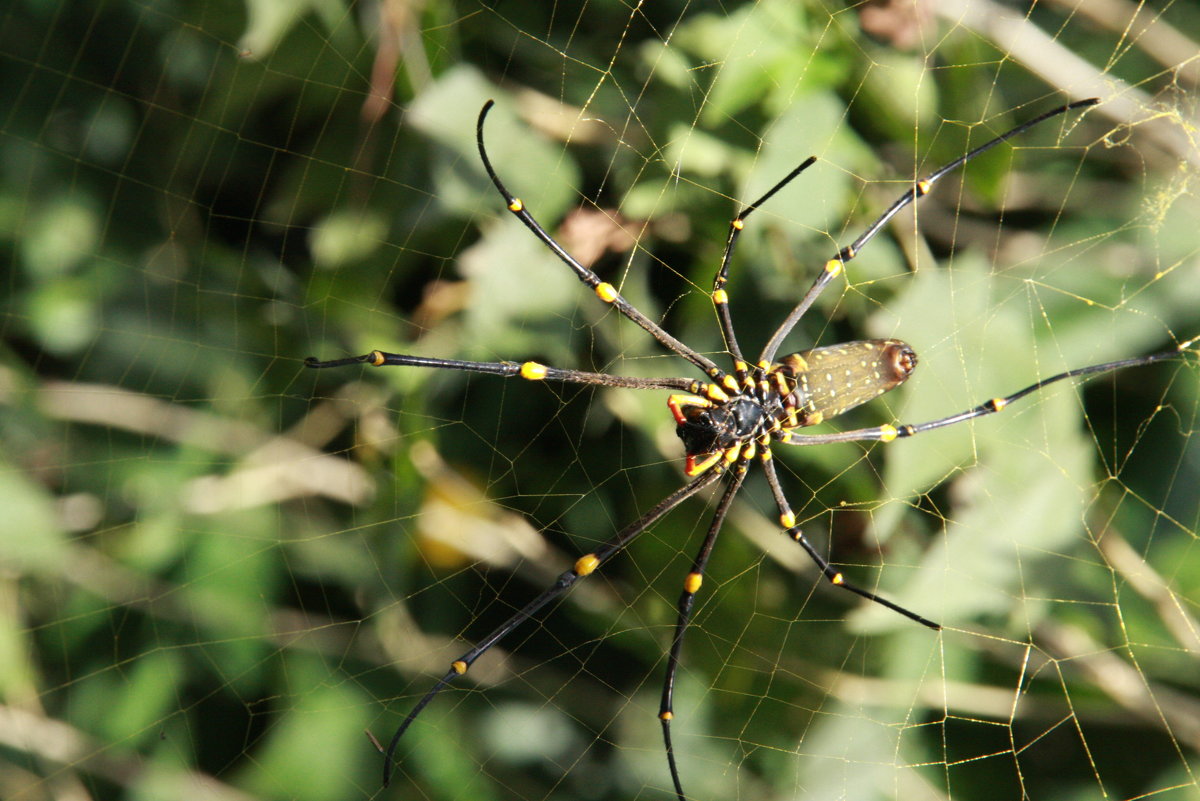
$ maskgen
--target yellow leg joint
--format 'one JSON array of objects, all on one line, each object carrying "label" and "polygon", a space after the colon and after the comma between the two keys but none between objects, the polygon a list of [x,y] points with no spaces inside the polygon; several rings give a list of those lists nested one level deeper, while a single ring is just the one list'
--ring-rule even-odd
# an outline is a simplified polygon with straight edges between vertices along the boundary
[{"label": "yellow leg joint", "polygon": [[732,221],[731,226],[739,231],[744,229],[745,224],[743,220],[739,218]]},{"label": "yellow leg joint", "polygon": [[693,457],[689,458],[688,463],[684,470],[685,474],[690,477],[696,476],[706,471],[711,468],[721,459],[721,453],[715,453],[706,456],[702,459],[698,461]]},{"label": "yellow leg joint", "polygon": [[840,274],[843,268],[842,260],[834,258],[827,261],[824,270],[832,276]]},{"label": "yellow leg joint", "polygon": [[544,379],[547,373],[547,367],[539,363],[530,361],[523,364],[520,369],[520,373],[521,377],[530,380],[540,380]]},{"label": "yellow leg joint", "polygon": [[370,357],[370,363],[374,366],[382,366],[385,362],[385,358],[382,352],[377,350],[371,352]]},{"label": "yellow leg joint", "polygon": [[928,193],[931,188],[930,182],[926,180],[919,180],[916,184],[917,193],[922,196]]},{"label": "yellow leg joint", "polygon": [[[778,371],[769,374],[774,380],[776,387],[776,391],[782,396],[787,396],[791,392],[786,378],[783,373]],[[805,365],[800,369],[807,369],[807,365]]]},{"label": "yellow leg joint", "polygon": [[457,660],[451,664],[451,668],[456,674],[461,675],[465,674],[468,669],[467,663],[461,660]]},{"label": "yellow leg joint", "polygon": [[594,572],[601,562],[594,554],[589,554],[578,559],[574,566],[574,572],[581,577],[586,576]]},{"label": "yellow leg joint", "polygon": [[841,585],[845,583],[845,579],[843,573],[837,573],[830,579],[833,584],[837,585]]},{"label": "yellow leg joint", "polygon": [[780,515],[780,524],[786,529],[790,529],[796,525],[796,520],[795,516],[790,510]]},{"label": "yellow leg joint", "polygon": [[618,296],[617,290],[610,284],[606,282],[602,282],[596,286],[594,291],[600,299],[607,303],[612,303]]},{"label": "yellow leg joint", "polygon": [[990,406],[993,411],[1000,411],[1006,407],[1007,403],[1006,399],[1000,398],[993,398],[990,402]]},{"label": "yellow leg joint", "polygon": [[659,718],[664,721],[669,721],[673,719],[673,714],[670,710],[665,710],[660,713]]},{"label": "yellow leg joint", "polygon": [[710,384],[705,386],[705,393],[709,399],[722,403],[729,401],[729,397],[720,387],[715,384]]},{"label": "yellow leg joint", "polygon": [[880,433],[879,438],[881,442],[890,442],[896,439],[898,435],[898,431],[894,426],[888,425],[884,425],[880,427]]},{"label": "yellow leg joint", "polygon": [[693,594],[699,590],[702,584],[703,578],[700,573],[692,572],[687,575],[687,576],[684,582],[684,588],[686,592]]},{"label": "yellow leg joint", "polygon": [[516,213],[524,210],[524,205],[522,201],[518,198],[513,198],[511,202],[509,203],[507,208],[512,212]]},{"label": "yellow leg joint", "polygon": [[723,289],[717,289],[712,294],[713,302],[719,305],[727,304],[729,300],[727,292]]}]

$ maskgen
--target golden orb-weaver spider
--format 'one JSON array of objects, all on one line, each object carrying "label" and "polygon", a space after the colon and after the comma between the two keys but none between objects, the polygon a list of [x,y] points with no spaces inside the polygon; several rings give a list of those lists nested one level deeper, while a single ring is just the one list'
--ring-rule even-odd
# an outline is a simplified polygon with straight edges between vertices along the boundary
[{"label": "golden orb-weaver spider", "polygon": [[711,295],[733,368],[726,371],[704,355],[682,343],[624,299],[619,291],[566,251],[506,187],[493,168],[484,143],[484,124],[493,101],[486,102],[478,117],[476,135],[479,154],[489,178],[511,212],[603,301],[644,329],[664,346],[700,369],[706,380],[682,377],[638,378],[557,368],[534,362],[474,362],[421,357],[376,351],[356,357],[322,361],[307,359],[307,367],[324,368],[360,364],[448,369],[543,381],[637,389],[672,390],[667,402],[686,452],[685,472],[690,480],[561,574],[553,584],[456,659],[404,718],[384,751],[384,786],[390,781],[397,746],[405,732],[435,696],[497,643],[584,577],[590,575],[680,503],[728,475],[702,543],[683,582],[659,710],[667,759],[678,801],[686,799],[671,739],[675,680],[694,602],[719,532],[752,462],[760,463],[777,507],[780,527],[806,552],[829,582],[937,631],[939,624],[852,583],[812,546],[797,524],[772,462],[771,444],[810,445],[854,441],[888,442],[997,412],[1017,400],[1064,379],[1086,376],[1173,358],[1192,343],[1184,343],[1170,351],[1067,370],[1034,383],[1005,397],[993,398],[960,413],[917,424],[886,425],[822,434],[799,432],[871,400],[908,380],[918,361],[911,347],[897,339],[864,340],[804,350],[775,359],[782,343],[819,295],[898,212],[928,193],[938,180],[981,154],[1051,118],[1100,102],[1091,98],[1055,108],[996,137],[919,180],[847,246],[828,261],[803,297],[778,327],[753,364],[744,358],[733,328],[726,289],[733,252],[748,217],[817,160],[811,156],[734,217]]}]

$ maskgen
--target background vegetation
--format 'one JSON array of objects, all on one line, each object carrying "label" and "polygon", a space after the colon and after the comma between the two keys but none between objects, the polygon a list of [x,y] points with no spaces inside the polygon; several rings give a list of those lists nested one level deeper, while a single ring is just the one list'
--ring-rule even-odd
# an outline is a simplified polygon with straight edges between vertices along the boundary
[{"label": "background vegetation", "polygon": [[[734,264],[733,311],[746,349],[755,353],[822,264],[922,173],[1015,124],[1069,100],[1100,95],[1105,105],[1065,116],[986,156],[884,231],[788,340],[790,350],[862,336],[903,336],[923,360],[911,385],[840,425],[937,418],[1067,367],[1169,349],[1200,333],[1196,118],[1198,9],[1171,1],[1094,10],[1065,3],[757,3],[143,2],[19,2],[0,13],[0,224],[4,264],[0,501],[0,795],[6,798],[667,798],[669,785],[655,713],[678,585],[707,522],[704,499],[687,504],[537,622],[523,627],[432,705],[404,741],[393,790],[379,790],[380,761],[362,731],[384,739],[447,663],[584,553],[680,484],[680,449],[661,393],[600,392],[422,370],[305,370],[301,361],[384,349],[446,358],[526,360],[636,375],[688,375],[686,366],[599,304],[502,209],[474,154],[474,120],[485,98],[497,99],[487,136],[498,169],[550,230],[685,342],[717,354],[723,349],[707,296],[732,214],[812,152],[820,162],[754,217]],[[849,445],[778,454],[790,495],[809,533],[854,579],[948,626],[940,636],[834,591],[775,529],[769,494],[752,480],[717,550],[680,675],[676,736],[686,787],[698,798],[1196,798],[1200,567],[1200,379],[1191,357],[1040,395],[1002,416],[879,449]]]}]

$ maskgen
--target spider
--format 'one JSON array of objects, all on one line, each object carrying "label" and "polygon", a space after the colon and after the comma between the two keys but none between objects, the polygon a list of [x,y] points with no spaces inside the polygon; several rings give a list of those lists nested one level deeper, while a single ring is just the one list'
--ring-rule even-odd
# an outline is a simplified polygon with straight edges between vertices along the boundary
[{"label": "spider", "polygon": [[667,402],[686,452],[684,471],[689,480],[593,551],[581,557],[549,587],[456,659],[402,720],[384,752],[383,786],[390,782],[399,741],[428,704],[485,653],[584,577],[589,576],[683,501],[726,478],[706,534],[683,581],[663,685],[659,713],[667,761],[678,801],[686,800],[671,738],[675,679],[697,592],[723,522],[753,462],[759,462],[777,506],[780,528],[803,549],[830,583],[892,610],[930,629],[940,630],[939,624],[848,581],[805,537],[786,498],[772,460],[772,443],[803,446],[840,442],[889,442],[1001,411],[1011,403],[1058,381],[1152,363],[1177,356],[1190,342],[1166,352],[1068,370],[1040,380],[1008,396],[993,398],[959,413],[917,424],[888,424],[833,433],[809,434],[799,432],[869,401],[907,381],[918,363],[913,349],[898,339],[873,339],[814,348],[775,358],[784,340],[822,292],[898,212],[928,193],[938,180],[983,153],[1049,119],[1100,102],[1093,97],[1058,107],[1003,133],[921,179],[895,201],[850,244],[826,261],[818,277],[771,337],[754,363],[746,361],[734,332],[726,286],[736,243],[750,215],[814,163],[811,156],[733,218],[711,296],[733,369],[726,370],[680,341],[629,303],[617,289],[569,254],[498,177],[484,146],[484,124],[494,102],[489,99],[477,117],[476,138],[482,165],[509,210],[602,300],[702,372],[705,380],[683,377],[639,378],[558,368],[535,362],[470,362],[373,351],[361,356],[323,361],[307,358],[307,367],[328,368],[356,364],[461,370],[510,378],[646,390],[671,390]]}]

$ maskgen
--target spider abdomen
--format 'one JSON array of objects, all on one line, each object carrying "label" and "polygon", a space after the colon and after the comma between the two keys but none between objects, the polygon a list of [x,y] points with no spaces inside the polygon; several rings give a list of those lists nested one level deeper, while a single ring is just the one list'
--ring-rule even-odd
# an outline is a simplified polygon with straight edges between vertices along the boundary
[{"label": "spider abdomen", "polygon": [[902,384],[912,373],[917,363],[916,353],[906,343],[895,339],[874,339],[857,341],[810,349],[787,355],[781,359],[775,371],[781,375],[789,392],[783,393],[785,405],[795,409],[799,427],[816,424],[865,403]]}]

